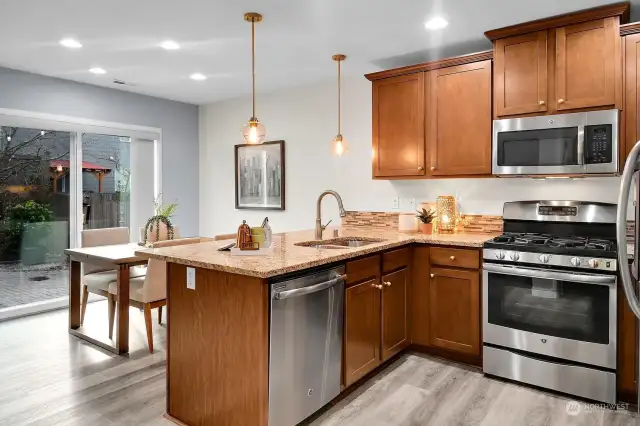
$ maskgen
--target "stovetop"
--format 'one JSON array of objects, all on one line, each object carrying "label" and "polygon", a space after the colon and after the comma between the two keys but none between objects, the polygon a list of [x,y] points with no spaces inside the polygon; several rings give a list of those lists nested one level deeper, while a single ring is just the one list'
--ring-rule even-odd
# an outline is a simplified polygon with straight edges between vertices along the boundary
[{"label": "stovetop", "polygon": [[529,233],[507,232],[502,235],[494,238],[484,244],[485,248],[519,251],[537,253],[544,253],[592,257],[605,258],[615,258],[617,255],[617,249],[615,241],[610,239],[573,236],[565,236],[537,233]]}]

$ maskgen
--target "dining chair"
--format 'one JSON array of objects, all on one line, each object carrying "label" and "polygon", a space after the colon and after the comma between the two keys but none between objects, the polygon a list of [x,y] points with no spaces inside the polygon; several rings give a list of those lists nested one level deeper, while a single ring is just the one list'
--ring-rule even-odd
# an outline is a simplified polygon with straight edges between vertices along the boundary
[{"label": "dining chair", "polygon": [[[144,314],[149,351],[153,353],[152,317],[151,312],[152,309],[158,308],[158,323],[162,324],[162,307],[166,305],[166,297],[167,279],[166,262],[158,259],[149,259],[147,271],[147,275],[130,279],[130,296],[129,305],[143,310]],[[210,239],[196,237],[161,241],[152,244],[152,248],[158,248],[192,244],[210,240]],[[115,299],[117,295],[117,283],[110,283],[108,290],[109,294]],[[110,333],[112,332],[114,319],[110,315]]]},{"label": "dining chair", "polygon": [[[109,306],[110,331],[108,335],[112,336],[112,319],[115,312],[114,298],[110,296],[108,289],[110,284],[117,282],[117,271],[101,266],[83,262],[82,265],[82,275],[83,291],[81,305],[81,325],[83,324],[85,316],[89,293],[96,294],[107,298]],[[115,228],[111,228],[84,230],[81,233],[81,241],[82,247],[92,247],[119,244],[125,244],[129,243],[129,228],[125,227],[119,227]],[[130,267],[130,278],[144,276],[146,272],[146,267]]]}]

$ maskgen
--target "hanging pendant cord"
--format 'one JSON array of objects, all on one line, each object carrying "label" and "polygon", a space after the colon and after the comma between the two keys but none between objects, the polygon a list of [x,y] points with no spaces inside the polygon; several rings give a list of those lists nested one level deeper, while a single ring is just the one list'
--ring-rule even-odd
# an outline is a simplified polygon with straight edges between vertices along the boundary
[{"label": "hanging pendant cord", "polygon": [[252,105],[253,117],[256,117],[255,112],[255,20],[252,20]]},{"label": "hanging pendant cord", "polygon": [[341,134],[341,65],[341,61],[337,61],[338,65],[338,134]]}]

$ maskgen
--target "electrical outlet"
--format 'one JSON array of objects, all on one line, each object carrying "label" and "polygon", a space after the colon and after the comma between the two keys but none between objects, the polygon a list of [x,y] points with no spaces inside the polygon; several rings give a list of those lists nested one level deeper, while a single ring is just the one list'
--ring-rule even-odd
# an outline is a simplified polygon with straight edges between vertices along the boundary
[{"label": "electrical outlet", "polygon": [[195,290],[196,279],[195,268],[189,267],[186,268],[187,282],[187,288],[190,289]]},{"label": "electrical outlet", "polygon": [[399,201],[400,203],[399,197],[395,197],[394,199],[393,197],[392,208],[395,209],[399,209]]},{"label": "electrical outlet", "polygon": [[408,201],[409,208],[412,210],[415,210],[416,208],[416,199],[414,198],[409,198]]}]

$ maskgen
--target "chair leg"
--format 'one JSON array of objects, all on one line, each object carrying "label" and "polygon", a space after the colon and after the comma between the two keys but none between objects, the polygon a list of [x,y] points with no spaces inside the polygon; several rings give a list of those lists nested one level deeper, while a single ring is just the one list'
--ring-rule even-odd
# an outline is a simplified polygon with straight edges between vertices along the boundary
[{"label": "chair leg", "polygon": [[89,294],[87,286],[83,285],[82,295],[81,306],[81,314],[80,325],[83,325],[84,320],[88,301],[88,296]]},{"label": "chair leg", "polygon": [[158,311],[158,324],[162,324],[162,313],[163,307],[161,306],[159,306]]},{"label": "chair leg", "polygon": [[153,353],[153,345],[152,324],[151,307],[149,303],[145,303],[144,306],[144,314],[147,336],[149,349],[150,353]]},{"label": "chair leg", "polygon": [[109,332],[109,338],[112,339],[113,337],[113,332],[115,316],[116,308],[116,299],[115,295],[110,294],[107,296],[108,302],[108,310]]}]

